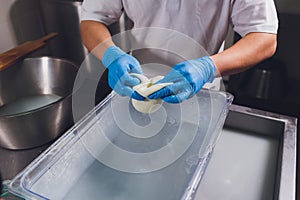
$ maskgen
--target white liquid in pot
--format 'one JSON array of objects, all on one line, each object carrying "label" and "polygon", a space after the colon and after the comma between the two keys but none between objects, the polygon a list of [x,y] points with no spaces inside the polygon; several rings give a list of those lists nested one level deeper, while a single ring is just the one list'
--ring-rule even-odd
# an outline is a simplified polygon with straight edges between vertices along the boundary
[{"label": "white liquid in pot", "polygon": [[60,99],[63,97],[61,97],[56,95],[50,94],[52,95],[40,95],[25,97],[19,99],[15,101],[4,105],[0,107],[0,116],[12,115],[25,112],[31,111],[35,109],[37,109],[55,102]]}]

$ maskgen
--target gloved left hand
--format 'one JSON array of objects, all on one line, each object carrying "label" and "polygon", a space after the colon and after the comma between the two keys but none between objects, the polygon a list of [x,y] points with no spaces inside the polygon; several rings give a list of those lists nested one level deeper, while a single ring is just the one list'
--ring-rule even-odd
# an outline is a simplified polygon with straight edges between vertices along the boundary
[{"label": "gloved left hand", "polygon": [[137,59],[121,50],[120,48],[115,46],[110,46],[105,52],[103,56],[102,61],[103,65],[108,68],[108,80],[109,86],[121,96],[128,96],[135,99],[140,100],[146,99],[140,95],[133,90],[132,87],[139,84],[140,80],[135,77],[130,75],[130,73],[135,73],[142,74],[142,69]]},{"label": "gloved left hand", "polygon": [[156,83],[162,83],[173,82],[173,84],[166,87],[148,96],[149,99],[155,99],[160,98],[167,102],[172,103],[178,103],[182,102],[187,99],[190,98],[200,91],[200,90],[206,82],[212,82],[216,74],[216,67],[212,59],[208,56],[207,56],[193,60],[185,61],[178,64],[174,66],[172,70],[161,80]]}]

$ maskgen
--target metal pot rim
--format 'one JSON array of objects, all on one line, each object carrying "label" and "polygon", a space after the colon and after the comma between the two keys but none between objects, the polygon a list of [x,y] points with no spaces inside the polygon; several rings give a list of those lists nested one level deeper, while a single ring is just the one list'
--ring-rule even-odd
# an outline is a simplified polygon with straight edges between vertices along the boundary
[{"label": "metal pot rim", "polygon": [[24,62],[28,60],[49,60],[62,61],[71,65],[72,65],[77,69],[79,69],[77,65],[76,65],[72,62],[69,60],[62,58],[47,56],[43,56],[39,57],[34,57],[26,58],[21,62]]}]

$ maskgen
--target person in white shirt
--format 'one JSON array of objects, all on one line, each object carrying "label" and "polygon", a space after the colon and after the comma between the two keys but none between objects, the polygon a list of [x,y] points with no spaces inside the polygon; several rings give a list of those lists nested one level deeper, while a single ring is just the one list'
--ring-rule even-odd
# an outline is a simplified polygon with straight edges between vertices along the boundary
[{"label": "person in white shirt", "polygon": [[[138,100],[145,99],[131,88],[140,83],[139,79],[129,73],[143,73],[140,63],[133,55],[126,53],[114,44],[107,26],[119,20],[124,11],[133,24],[132,41],[139,43],[155,42],[155,37],[149,37],[135,34],[134,30],[139,30],[145,28],[159,28],[184,35],[192,39],[205,49],[208,55],[194,53],[172,66],[174,68],[158,83],[174,83],[152,94],[148,98],[153,99],[160,98],[169,103],[179,103],[195,95],[206,83],[211,82],[217,77],[238,73],[272,56],[276,52],[278,22],[276,10],[273,0],[157,0],[84,0],[82,7],[82,17],[80,26],[83,42],[88,49],[101,60],[104,66],[108,68],[108,81],[111,88],[121,95],[126,95]],[[242,38],[229,48],[220,52],[219,50],[225,38],[230,25]],[[172,37],[164,37],[169,46],[177,41],[179,37]],[[181,45],[182,51],[188,50],[189,45]]]}]

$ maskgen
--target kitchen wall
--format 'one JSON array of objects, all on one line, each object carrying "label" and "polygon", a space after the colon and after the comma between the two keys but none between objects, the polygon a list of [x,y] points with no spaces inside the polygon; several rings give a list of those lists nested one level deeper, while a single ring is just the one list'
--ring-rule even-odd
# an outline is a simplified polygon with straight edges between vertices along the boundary
[{"label": "kitchen wall", "polygon": [[13,28],[11,22],[10,13],[10,9],[13,4],[14,4],[15,0],[2,0],[0,3],[0,25],[1,29],[0,34],[0,52],[2,52],[10,48],[11,48],[17,44],[16,39]]},{"label": "kitchen wall", "polygon": [[44,34],[40,13],[39,4],[39,0],[0,0],[0,25],[1,29],[0,34],[0,52],[3,52],[9,49],[14,47],[18,44],[22,43],[28,40],[36,39],[40,37]]}]

